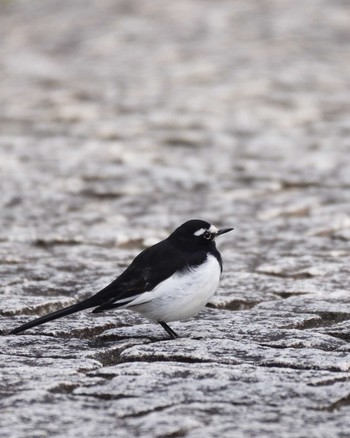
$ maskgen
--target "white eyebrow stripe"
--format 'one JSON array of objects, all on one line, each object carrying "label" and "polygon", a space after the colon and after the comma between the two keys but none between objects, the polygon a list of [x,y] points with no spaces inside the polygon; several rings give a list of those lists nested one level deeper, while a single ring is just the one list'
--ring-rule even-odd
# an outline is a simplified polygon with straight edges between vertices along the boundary
[{"label": "white eyebrow stripe", "polygon": [[204,228],[202,228],[198,230],[194,233],[195,236],[199,236],[203,234],[204,234],[204,232],[208,231],[212,234],[217,234],[218,230],[214,225],[211,225],[208,230]]},{"label": "white eyebrow stripe", "polygon": [[207,229],[202,228],[198,230],[194,233],[195,236],[199,236],[203,234],[206,230]]},{"label": "white eyebrow stripe", "polygon": [[218,230],[214,225],[211,225],[209,229],[209,232],[215,234],[217,234]]}]

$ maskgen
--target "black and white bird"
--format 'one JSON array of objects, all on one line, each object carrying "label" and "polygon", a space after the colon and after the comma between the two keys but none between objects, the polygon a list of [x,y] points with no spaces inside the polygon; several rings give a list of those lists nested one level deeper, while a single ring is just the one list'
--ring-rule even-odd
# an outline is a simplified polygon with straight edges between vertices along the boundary
[{"label": "black and white bird", "polygon": [[158,323],[164,328],[171,338],[179,336],[169,327],[168,322],[186,319],[196,315],[209,301],[217,289],[222,269],[222,258],[214,243],[216,237],[234,229],[228,228],[219,229],[207,222],[200,220],[189,220],[180,226],[166,239],[142,251],[132,262],[125,271],[110,284],[94,295],[78,303],[33,320],[12,330],[9,334],[15,334],[50,321],[82,310],[95,307],[92,313],[98,313],[103,311],[117,308],[128,309],[138,312],[147,318]]}]

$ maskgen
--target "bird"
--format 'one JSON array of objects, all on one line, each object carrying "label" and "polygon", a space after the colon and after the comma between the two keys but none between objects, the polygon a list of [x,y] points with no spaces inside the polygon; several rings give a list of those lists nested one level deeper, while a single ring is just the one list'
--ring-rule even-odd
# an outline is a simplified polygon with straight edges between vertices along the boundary
[{"label": "bird", "polygon": [[113,309],[129,309],[137,312],[152,321],[160,324],[172,340],[179,336],[167,323],[174,321],[185,320],[198,314],[205,306],[216,292],[219,282],[223,267],[221,254],[216,247],[215,238],[233,230],[233,228],[218,228],[208,222],[197,219],[187,221],[174,230],[167,238],[143,250],[119,276],[107,286],[89,298],[72,305],[40,317],[13,329],[9,334],[17,334],[28,329],[71,314],[94,307],[93,314]]}]

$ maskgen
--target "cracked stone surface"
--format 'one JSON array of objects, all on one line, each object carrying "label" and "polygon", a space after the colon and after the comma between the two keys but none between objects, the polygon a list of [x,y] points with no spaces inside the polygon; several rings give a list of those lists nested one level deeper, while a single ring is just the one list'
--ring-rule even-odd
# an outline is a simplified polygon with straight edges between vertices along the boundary
[{"label": "cracked stone surface", "polygon": [[[350,10],[345,0],[276,1],[182,0],[174,2],[135,0],[76,1],[0,0],[0,321],[0,433],[8,438],[77,437],[196,437],[347,438],[350,430],[350,66]],[[18,336],[6,335],[15,326],[93,294],[113,280],[142,249],[164,238],[175,227],[189,218],[202,218],[220,226],[234,226],[236,230],[218,243],[224,259],[224,271],[218,292],[197,318],[171,324],[181,337],[170,342],[160,327],[127,310],[102,314],[81,313],[38,327]]]}]

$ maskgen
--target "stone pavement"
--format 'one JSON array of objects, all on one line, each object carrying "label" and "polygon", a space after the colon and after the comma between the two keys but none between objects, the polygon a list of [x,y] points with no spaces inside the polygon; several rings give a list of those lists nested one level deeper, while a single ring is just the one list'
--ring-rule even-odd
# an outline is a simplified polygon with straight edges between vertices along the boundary
[{"label": "stone pavement", "polygon": [[[137,0],[0,1],[0,295],[1,336],[0,341],[0,433],[6,438],[77,437],[220,437],[319,438],[348,437],[350,432],[350,62],[350,8],[345,0],[276,1],[180,0],[173,2]],[[17,336],[6,336],[8,330],[32,318],[60,308],[98,291],[116,277],[141,249],[165,237],[175,226],[190,218],[202,218],[220,226],[235,226],[235,231],[218,243],[224,259],[224,272],[218,293],[199,317],[171,325],[182,337],[169,342],[161,328],[126,310],[95,315],[86,312],[61,319]]]}]

